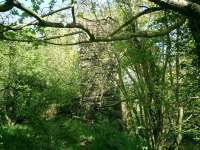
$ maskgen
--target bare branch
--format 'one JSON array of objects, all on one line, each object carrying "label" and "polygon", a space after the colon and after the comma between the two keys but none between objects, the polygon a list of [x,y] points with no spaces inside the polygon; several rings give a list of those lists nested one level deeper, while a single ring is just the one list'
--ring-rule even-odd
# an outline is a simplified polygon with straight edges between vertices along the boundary
[{"label": "bare branch", "polygon": [[72,6],[71,11],[73,22],[74,23],[76,23],[76,20],[74,8],[74,0],[71,0],[71,4]]},{"label": "bare branch", "polygon": [[[73,23],[66,24],[62,23],[52,22],[46,21],[40,16],[35,12],[31,10],[30,10],[22,5],[22,4],[16,1],[15,0],[14,6],[15,6],[20,9],[26,12],[31,16],[32,16],[38,20],[40,22],[34,24],[36,25],[45,27],[49,27],[64,28],[78,28],[84,31],[89,35],[90,39],[90,40],[94,40],[94,35],[89,31],[90,30],[86,28],[82,25],[74,22],[76,20],[73,20]],[[75,14],[71,14],[73,15]],[[74,17],[76,16],[72,16]]]},{"label": "bare branch", "polygon": [[78,32],[74,32],[62,35],[49,37],[47,38],[42,39],[45,41],[55,39],[61,38],[69,36],[73,36],[74,35],[84,33],[81,31],[76,31]]},{"label": "bare branch", "polygon": [[2,40],[9,41],[26,43],[30,43],[35,42],[48,44],[52,45],[65,46],[71,46],[83,44],[88,43],[92,43],[92,42],[88,40],[84,41],[80,41],[72,43],[59,43],[51,42],[47,40],[44,40],[36,38],[33,39],[32,37],[29,39],[23,39],[9,38],[4,36],[2,39]]},{"label": "bare branch", "polygon": [[10,10],[15,6],[13,4],[14,0],[6,0],[6,2],[4,4],[0,5],[0,12],[5,12]]},{"label": "bare branch", "polygon": [[37,19],[38,21],[42,22],[43,20],[43,18],[41,17],[35,12],[23,6],[20,2],[16,1],[14,1],[14,6],[21,10],[25,11],[27,13],[31,16]]},{"label": "bare branch", "polygon": [[154,3],[158,5],[163,8],[172,10],[181,14],[188,17],[197,18],[195,17],[200,16],[200,5],[187,0],[180,0],[182,1],[176,0],[170,0],[166,1],[160,0],[149,0],[149,1]]},{"label": "bare branch", "polygon": [[[16,1],[15,2],[14,0],[13,5],[19,9],[23,10],[24,11],[30,15],[31,16],[35,18],[39,22],[32,22],[21,27],[17,27],[16,30],[19,30],[26,26],[32,25],[36,25],[44,27],[48,27],[63,28],[77,28],[82,30],[87,33],[90,38],[91,41],[94,40],[95,37],[94,36],[89,30],[90,29],[88,29],[81,24],[80,23],[76,23],[74,19],[73,22],[74,23],[68,23],[68,24],[53,22],[47,21],[42,18],[45,17],[49,15],[51,15],[62,10],[68,9],[69,8],[73,8],[73,6],[69,6],[58,10],[50,13],[43,16],[38,15],[37,13],[23,6],[20,2]],[[72,14],[73,20],[75,16],[74,11],[73,10]],[[15,28],[11,29],[14,30],[14,29]]]},{"label": "bare branch", "polygon": [[106,22],[110,21],[118,23],[118,21],[109,16],[105,18],[93,20],[94,19],[89,19],[85,17],[79,16],[80,18],[89,22],[102,22],[102,21]]},{"label": "bare branch", "polygon": [[72,23],[66,24],[62,23],[52,22],[47,21],[43,21],[43,22],[36,23],[36,25],[43,26],[43,27],[47,27],[62,28],[75,28],[80,29],[84,31],[89,35],[90,39],[90,40],[94,40],[95,38],[93,34],[88,30],[90,29],[85,28],[82,24],[78,23],[74,23],[76,24]]},{"label": "bare branch", "polygon": [[[15,27],[10,27],[7,29],[15,31],[23,29],[25,27],[32,26],[30,25],[35,25],[37,20],[33,20],[35,21],[32,21],[26,24]],[[72,6],[67,6],[65,7],[64,7],[60,9],[53,11],[50,12],[41,16],[41,18],[44,18],[59,12],[65,10],[72,8],[70,7]]]},{"label": "bare branch", "polygon": [[66,46],[70,46],[84,44],[88,43],[101,42],[108,42],[119,41],[123,41],[128,40],[135,37],[150,38],[155,37],[164,36],[168,34],[172,31],[181,26],[185,21],[186,20],[181,18],[177,23],[165,29],[161,29],[157,31],[142,31],[134,33],[123,33],[117,36],[109,37],[97,37],[92,40],[78,41],[79,42],[69,43],[56,43],[48,41],[48,40],[62,37],[60,36],[61,37],[56,36],[55,38],[53,37],[48,38],[44,39],[40,39],[36,38],[33,39],[32,37],[28,39],[12,39],[7,37],[3,37],[2,40],[14,41],[23,42],[36,42],[50,44],[55,45]]},{"label": "bare branch", "polygon": [[50,12],[44,15],[42,15],[42,17],[46,17],[52,15],[61,11],[66,10],[72,8],[72,6],[68,6],[64,7],[60,9],[53,11]]},{"label": "bare branch", "polygon": [[151,7],[153,8],[148,8],[145,10],[141,12],[140,12],[131,18],[126,22],[120,26],[120,27],[110,34],[110,36],[113,36],[125,27],[127,26],[135,20],[141,16],[143,16],[143,15],[158,11],[162,10],[162,8],[158,7]]}]

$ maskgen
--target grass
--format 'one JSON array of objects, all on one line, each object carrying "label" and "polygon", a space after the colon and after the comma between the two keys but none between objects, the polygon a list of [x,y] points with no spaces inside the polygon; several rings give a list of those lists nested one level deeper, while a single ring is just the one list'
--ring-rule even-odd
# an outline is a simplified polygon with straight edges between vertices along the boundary
[{"label": "grass", "polygon": [[58,118],[46,121],[43,120],[32,122],[28,124],[23,124],[12,126],[2,126],[0,132],[0,149],[3,150],[126,150],[139,149],[135,146],[139,143],[135,142],[134,138],[129,136],[124,133],[117,130],[105,124],[88,124],[82,123],[78,120],[74,120],[65,118],[63,117]]}]

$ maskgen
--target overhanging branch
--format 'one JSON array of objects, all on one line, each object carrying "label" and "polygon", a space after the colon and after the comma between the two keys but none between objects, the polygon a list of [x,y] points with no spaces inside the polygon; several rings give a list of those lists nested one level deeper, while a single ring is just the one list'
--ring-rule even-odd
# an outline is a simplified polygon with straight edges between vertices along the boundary
[{"label": "overhanging branch", "polygon": [[44,21],[43,20],[43,18],[39,16],[36,12],[32,11],[32,10],[25,7],[19,2],[18,1],[14,1],[14,3],[13,3],[15,7],[16,7],[21,10],[25,11],[27,13],[31,16],[35,18],[40,22]]},{"label": "overhanging branch", "polygon": [[[15,31],[23,29],[25,27],[32,26],[30,25],[35,25],[37,21],[37,20],[33,21],[32,21],[26,24],[13,27],[7,25],[6,28],[7,26],[7,30],[4,31],[9,31],[10,30]],[[57,13],[61,11],[66,10],[71,8],[71,6],[67,6],[62,8],[61,8],[54,11],[52,11],[48,13],[41,16],[41,18],[43,18],[44,20],[44,18]]]},{"label": "overhanging branch", "polygon": [[[20,27],[19,27],[15,30],[19,30],[26,26],[32,25],[36,25],[44,27],[48,27],[63,28],[77,28],[82,30],[87,33],[90,38],[91,41],[93,41],[95,37],[94,36],[90,31],[89,29],[85,27],[81,24],[80,23],[76,23],[74,18],[75,18],[74,10],[74,6],[68,6],[57,10],[49,13],[45,15],[41,16],[35,12],[29,9],[24,6],[19,2],[15,0],[12,1],[10,0],[5,3],[5,4],[0,6],[0,7],[2,6],[7,7],[12,5],[12,7],[14,6],[19,9],[22,10],[27,13],[31,16],[35,18],[38,22],[32,22],[24,26]],[[52,22],[44,20],[43,17],[45,17],[53,14],[66,9],[70,9],[69,8],[73,9],[72,13],[73,21],[72,23],[66,23],[68,24],[62,23]],[[14,28],[6,28],[8,29],[12,29],[14,32]],[[3,9],[2,10],[3,12]]]},{"label": "overhanging branch", "polygon": [[44,15],[42,15],[42,17],[46,17],[54,14],[64,10],[71,9],[73,7],[71,6],[67,6],[62,8],[61,8],[54,11],[52,11]]},{"label": "overhanging branch", "polygon": [[82,25],[83,24],[77,23],[69,23],[67,24],[54,22],[45,21],[37,23],[38,26],[47,27],[62,28],[75,28],[80,29],[87,33],[89,36],[91,41],[95,39],[94,35],[90,32],[90,30]]},{"label": "overhanging branch", "polygon": [[[49,44],[64,46],[70,46],[84,44],[88,43],[103,42],[104,42],[123,41],[131,39],[137,37],[148,38],[164,36],[168,34],[172,31],[176,29],[182,25],[185,21],[185,18],[182,18],[178,20],[176,24],[173,25],[168,27],[168,28],[157,30],[159,31],[143,31],[132,33],[124,33],[117,35],[119,36],[107,37],[97,37],[92,40],[78,41],[79,42],[69,43],[57,43],[49,41],[48,40],[60,38],[65,36],[57,36],[44,39],[35,38],[23,39],[12,39],[4,36],[4,37],[2,40],[16,41],[21,42],[37,42]],[[75,33],[70,33],[73,34]]]},{"label": "overhanging branch", "polygon": [[5,12],[11,10],[14,6],[14,0],[6,0],[6,2],[4,4],[0,5],[0,12]]},{"label": "overhanging branch", "polygon": [[176,0],[165,0],[167,1],[159,0],[149,0],[149,1],[154,3],[165,9],[169,9],[179,13],[185,16],[194,18],[199,17],[200,17],[200,5],[187,0],[180,0],[182,1]]},{"label": "overhanging branch", "polygon": [[172,31],[179,27],[185,22],[185,18],[182,18],[178,20],[177,23],[167,28],[158,30],[159,31],[141,31],[133,33],[122,33],[117,36],[110,37],[104,38],[96,38],[96,42],[101,41],[107,42],[112,41],[114,41],[127,40],[135,37],[150,38],[164,36],[168,34]]},{"label": "overhanging branch", "polygon": [[120,27],[110,34],[110,36],[113,36],[125,27],[132,23],[132,22],[141,16],[143,16],[143,15],[158,11],[162,10],[162,8],[158,7],[151,7],[153,8],[148,8],[141,12],[140,12],[132,17],[126,22],[120,26]]},{"label": "overhanging branch", "polygon": [[83,33],[84,32],[78,31],[77,32],[67,33],[67,34],[55,36],[44,38],[42,39],[45,41],[56,39],[66,37],[75,35]]}]

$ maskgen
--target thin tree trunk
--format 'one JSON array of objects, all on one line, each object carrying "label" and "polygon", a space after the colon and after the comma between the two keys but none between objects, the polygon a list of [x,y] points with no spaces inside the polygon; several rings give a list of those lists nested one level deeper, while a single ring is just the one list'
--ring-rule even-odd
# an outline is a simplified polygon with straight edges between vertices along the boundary
[{"label": "thin tree trunk", "polygon": [[193,37],[195,42],[195,47],[196,45],[194,52],[197,56],[197,59],[193,62],[196,66],[197,65],[198,68],[200,68],[200,20],[197,18],[193,18],[189,20],[189,24],[191,31]]}]

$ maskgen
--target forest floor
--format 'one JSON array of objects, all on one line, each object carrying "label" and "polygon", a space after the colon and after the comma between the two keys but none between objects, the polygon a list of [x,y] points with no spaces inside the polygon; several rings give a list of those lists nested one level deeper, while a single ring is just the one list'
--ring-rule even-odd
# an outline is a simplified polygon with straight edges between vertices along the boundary
[{"label": "forest floor", "polygon": [[32,122],[1,127],[0,132],[0,149],[5,150],[118,150],[127,149],[125,150],[137,149],[134,139],[123,132],[120,132],[113,128],[104,124],[89,124],[83,123],[79,120],[71,119],[64,117],[58,117],[50,120],[35,120]]}]

